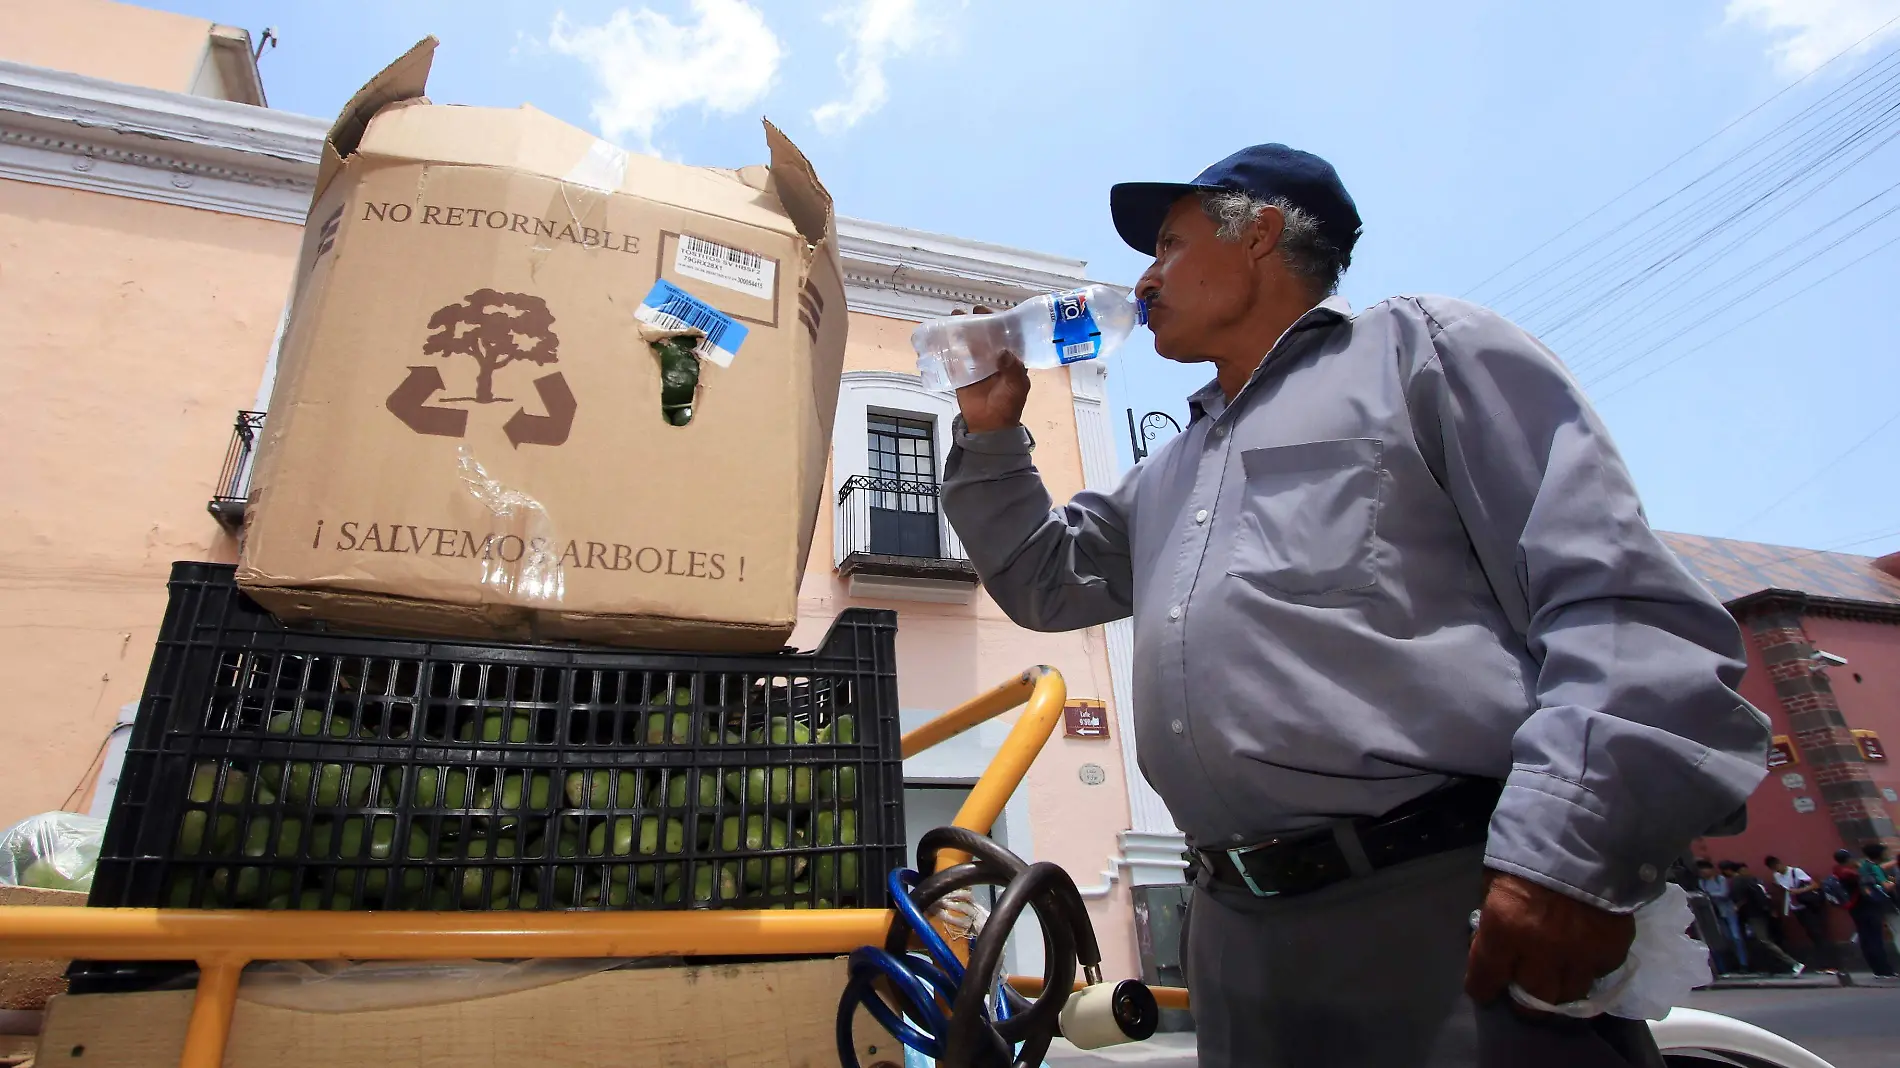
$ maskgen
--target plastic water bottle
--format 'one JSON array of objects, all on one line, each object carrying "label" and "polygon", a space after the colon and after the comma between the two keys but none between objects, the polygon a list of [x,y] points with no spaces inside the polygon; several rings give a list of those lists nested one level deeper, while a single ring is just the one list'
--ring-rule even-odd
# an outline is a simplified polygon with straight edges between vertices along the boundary
[{"label": "plastic water bottle", "polygon": [[983,380],[996,372],[1001,352],[1014,352],[1028,368],[1042,370],[1102,357],[1117,348],[1137,326],[1146,324],[1145,308],[1137,301],[1126,300],[1108,285],[1094,284],[1071,291],[1035,297],[1002,314],[964,315],[929,320],[917,326],[911,337],[924,387],[936,391],[949,391]]}]

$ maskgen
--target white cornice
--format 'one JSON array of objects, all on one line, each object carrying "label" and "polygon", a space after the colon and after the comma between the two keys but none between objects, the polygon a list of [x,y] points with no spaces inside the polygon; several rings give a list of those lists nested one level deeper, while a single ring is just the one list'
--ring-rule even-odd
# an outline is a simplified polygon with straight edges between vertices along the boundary
[{"label": "white cornice", "polygon": [[306,214],[327,122],[286,112],[153,89],[0,61],[0,177],[301,224]]},{"label": "white cornice", "polygon": [[[282,111],[123,84],[0,60],[0,177],[300,224],[305,220],[328,121]],[[1074,287],[1087,281],[1084,261],[840,216],[838,226],[849,308],[860,312],[919,321],[978,303],[1004,309],[1036,294]]]}]

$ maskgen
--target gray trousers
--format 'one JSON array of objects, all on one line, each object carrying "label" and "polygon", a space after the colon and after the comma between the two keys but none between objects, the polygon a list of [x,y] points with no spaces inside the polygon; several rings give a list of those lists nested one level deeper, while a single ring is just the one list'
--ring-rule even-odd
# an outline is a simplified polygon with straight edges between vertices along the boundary
[{"label": "gray trousers", "polygon": [[1504,1002],[1479,1008],[1461,992],[1471,933],[1469,918],[1482,899],[1482,848],[1471,848],[1430,857],[1297,897],[1264,900],[1202,878],[1187,913],[1185,961],[1202,1068],[1416,1068],[1529,1068],[1661,1068],[1662,1061],[1644,1022],[1619,1019],[1526,1018]]}]

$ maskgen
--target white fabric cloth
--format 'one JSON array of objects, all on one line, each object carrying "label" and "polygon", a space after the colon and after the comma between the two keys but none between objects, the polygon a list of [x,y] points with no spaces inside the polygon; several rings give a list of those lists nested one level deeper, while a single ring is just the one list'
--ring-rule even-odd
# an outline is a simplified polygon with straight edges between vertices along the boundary
[{"label": "white fabric cloth", "polygon": [[1581,1018],[1607,1014],[1632,1019],[1660,1020],[1675,1006],[1684,1002],[1692,990],[1711,981],[1707,948],[1684,933],[1694,922],[1685,890],[1671,882],[1659,897],[1635,911],[1636,933],[1625,964],[1596,982],[1585,999],[1558,1005],[1546,1003],[1513,984],[1509,990],[1514,1000],[1534,1010]]},{"label": "white fabric cloth", "polygon": [[1782,914],[1787,915],[1804,907],[1794,899],[1793,888],[1812,881],[1807,872],[1790,864],[1783,872],[1774,873],[1773,879],[1784,890]]}]

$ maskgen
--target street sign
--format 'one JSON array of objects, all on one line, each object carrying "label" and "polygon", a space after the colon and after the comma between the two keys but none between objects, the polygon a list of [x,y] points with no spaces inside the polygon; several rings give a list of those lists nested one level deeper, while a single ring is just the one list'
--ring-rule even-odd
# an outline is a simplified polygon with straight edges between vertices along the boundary
[{"label": "street sign", "polygon": [[1065,738],[1107,739],[1109,735],[1105,704],[1101,700],[1087,699],[1077,699],[1069,702],[1064,708]]}]

